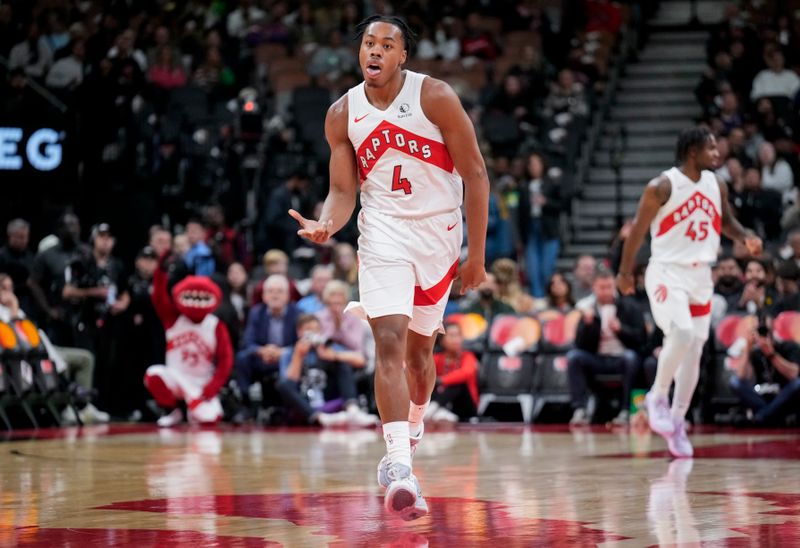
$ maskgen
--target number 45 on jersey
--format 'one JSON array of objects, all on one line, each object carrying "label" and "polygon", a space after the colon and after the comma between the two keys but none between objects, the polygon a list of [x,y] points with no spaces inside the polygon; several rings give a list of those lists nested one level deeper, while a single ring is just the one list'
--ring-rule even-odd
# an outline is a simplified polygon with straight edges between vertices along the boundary
[{"label": "number 45 on jersey", "polygon": [[693,241],[702,241],[707,238],[709,233],[708,229],[709,221],[704,220],[698,222],[694,221],[690,221],[690,222],[684,235]]}]

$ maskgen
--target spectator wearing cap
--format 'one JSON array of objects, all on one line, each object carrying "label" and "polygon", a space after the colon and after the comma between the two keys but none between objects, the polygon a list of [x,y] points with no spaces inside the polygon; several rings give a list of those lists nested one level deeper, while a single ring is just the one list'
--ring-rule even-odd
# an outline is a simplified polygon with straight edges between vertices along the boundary
[{"label": "spectator wearing cap", "polygon": [[120,383],[128,389],[119,393],[120,401],[118,410],[121,416],[127,416],[135,419],[142,416],[146,410],[146,401],[150,398],[149,393],[141,381],[148,367],[162,359],[166,351],[165,332],[153,306],[151,296],[152,279],[160,257],[152,246],[148,245],[141,249],[136,256],[134,271],[128,279],[128,292],[130,296],[130,305],[123,321],[124,328],[120,334],[120,349],[117,362],[120,363]]},{"label": "spectator wearing cap", "polygon": [[7,244],[0,249],[0,273],[7,273],[12,278],[21,307],[29,311],[33,308],[30,293],[27,283],[34,261],[34,256],[29,247],[30,226],[28,222],[18,218],[9,222],[7,226]]},{"label": "spectator wearing cap", "polygon": [[202,276],[211,276],[216,271],[216,263],[214,257],[210,248],[205,241],[206,235],[206,230],[202,221],[198,219],[194,218],[187,221],[185,233],[189,244],[189,249],[184,256],[184,260],[191,274]]},{"label": "spectator wearing cap", "polygon": [[128,309],[130,296],[127,290],[127,278],[121,261],[112,255],[115,239],[107,222],[93,226],[91,233],[91,252],[87,255],[73,258],[67,265],[63,275],[65,281],[62,295],[67,305],[67,316],[73,330],[75,345],[95,354],[98,365],[95,371],[95,383],[99,392],[100,402],[110,410],[117,402],[115,397],[123,388],[116,382],[118,370],[112,368],[113,352],[112,335],[117,327],[113,320]]}]

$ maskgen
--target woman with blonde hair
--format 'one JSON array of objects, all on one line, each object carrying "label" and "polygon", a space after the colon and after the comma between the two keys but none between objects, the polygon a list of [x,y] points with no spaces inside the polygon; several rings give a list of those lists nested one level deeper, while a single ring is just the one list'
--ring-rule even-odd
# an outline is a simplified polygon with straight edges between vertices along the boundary
[{"label": "woman with blonde hair", "polygon": [[519,314],[527,314],[535,312],[536,304],[532,296],[524,291],[519,281],[520,275],[519,268],[515,261],[507,258],[498,259],[492,263],[491,270],[497,279],[498,291],[498,298],[510,306]]}]

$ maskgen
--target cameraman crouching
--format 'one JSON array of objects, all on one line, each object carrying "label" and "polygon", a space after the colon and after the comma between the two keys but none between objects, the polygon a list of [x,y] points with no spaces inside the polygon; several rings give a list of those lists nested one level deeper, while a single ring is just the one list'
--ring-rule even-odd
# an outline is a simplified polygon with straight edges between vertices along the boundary
[{"label": "cameraman crouching", "polygon": [[734,361],[735,374],[730,380],[731,387],[743,404],[754,412],[752,421],[754,425],[768,425],[777,423],[787,415],[799,408],[796,404],[792,407],[793,402],[800,400],[800,346],[793,342],[780,342],[773,339],[768,322],[762,319],[747,341],[747,353],[743,354],[743,359]]},{"label": "cameraman crouching", "polygon": [[[321,324],[314,315],[306,314],[299,317],[297,321],[297,330],[298,340],[293,347],[285,348],[279,362],[280,379],[277,384],[277,388],[287,405],[302,414],[309,424],[320,424],[324,426],[344,424],[351,424],[359,426],[372,426],[379,423],[378,418],[361,410],[356,401],[356,386],[353,374],[353,367],[364,367],[365,356],[359,352],[346,350],[343,346],[328,343],[321,334]],[[321,411],[328,398],[324,396],[334,394],[343,400],[345,411],[334,413],[328,413]]]}]

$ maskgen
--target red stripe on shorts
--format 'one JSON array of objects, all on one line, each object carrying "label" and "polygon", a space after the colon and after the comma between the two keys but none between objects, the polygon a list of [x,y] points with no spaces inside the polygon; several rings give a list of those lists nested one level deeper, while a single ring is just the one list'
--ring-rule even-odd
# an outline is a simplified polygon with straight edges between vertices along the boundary
[{"label": "red stripe on shorts", "polygon": [[706,302],[708,303],[702,304],[689,304],[690,313],[692,317],[697,317],[704,316],[710,314],[711,310],[711,301]]},{"label": "red stripe on shorts", "polygon": [[414,306],[428,306],[437,304],[449,289],[449,285],[457,271],[459,262],[456,260],[444,277],[436,284],[428,289],[423,290],[420,286],[415,286],[414,297]]}]

